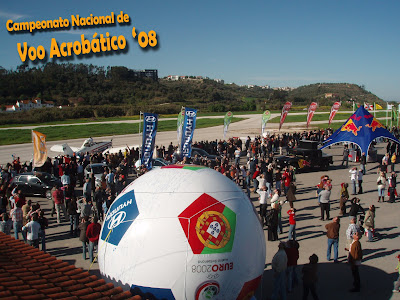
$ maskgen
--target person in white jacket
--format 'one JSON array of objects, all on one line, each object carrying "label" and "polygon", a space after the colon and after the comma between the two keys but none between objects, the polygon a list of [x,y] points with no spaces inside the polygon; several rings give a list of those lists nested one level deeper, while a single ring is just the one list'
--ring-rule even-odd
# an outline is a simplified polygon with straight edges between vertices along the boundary
[{"label": "person in white jacket", "polygon": [[356,195],[357,194],[356,189],[356,185],[357,181],[358,173],[357,167],[354,167],[349,170],[351,183],[352,183],[352,195]]}]

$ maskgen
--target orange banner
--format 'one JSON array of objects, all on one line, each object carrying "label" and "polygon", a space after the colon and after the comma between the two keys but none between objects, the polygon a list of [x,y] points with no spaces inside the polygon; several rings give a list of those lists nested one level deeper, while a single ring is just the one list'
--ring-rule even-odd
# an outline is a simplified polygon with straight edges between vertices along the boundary
[{"label": "orange banner", "polygon": [[33,160],[33,167],[41,167],[45,162],[47,158],[46,137],[47,136],[39,132],[32,130],[32,139],[34,151]]}]

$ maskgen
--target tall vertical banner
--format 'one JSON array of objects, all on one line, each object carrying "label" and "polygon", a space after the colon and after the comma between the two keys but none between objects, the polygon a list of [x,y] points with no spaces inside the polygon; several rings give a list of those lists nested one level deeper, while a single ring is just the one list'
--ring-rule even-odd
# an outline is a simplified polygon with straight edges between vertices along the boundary
[{"label": "tall vertical banner", "polygon": [[265,131],[266,125],[271,116],[271,114],[269,110],[267,110],[263,113],[262,118],[262,134],[263,136]]},{"label": "tall vertical banner", "polygon": [[329,125],[330,125],[332,121],[335,116],[341,105],[341,103],[339,102],[335,102],[332,107],[331,110],[329,118]]},{"label": "tall vertical banner", "polygon": [[45,162],[47,158],[46,137],[47,136],[37,131],[32,130],[32,134],[33,150],[33,167],[41,167]]},{"label": "tall vertical banner", "polygon": [[230,124],[233,117],[233,115],[231,111],[228,111],[225,115],[224,119],[224,123],[223,134],[224,139],[226,138],[226,134],[228,130]]},{"label": "tall vertical banner", "polygon": [[307,117],[307,128],[308,128],[311,121],[316,110],[318,106],[319,105],[315,102],[312,102],[309,107]]},{"label": "tall vertical banner", "polygon": [[286,102],[284,106],[283,107],[280,120],[279,130],[281,129],[282,125],[283,124],[288,113],[292,105],[292,103],[290,102]]},{"label": "tall vertical banner", "polygon": [[185,108],[185,113],[182,132],[181,147],[181,154],[182,158],[185,157],[191,157],[191,148],[192,140],[196,124],[197,109]]},{"label": "tall vertical banner", "polygon": [[184,119],[185,109],[186,108],[182,107],[180,113],[178,114],[177,123],[177,137],[178,145],[181,140],[182,134],[182,127]]},{"label": "tall vertical banner", "polygon": [[155,144],[155,140],[157,131],[158,119],[158,115],[150,113],[144,113],[144,121],[142,137],[142,149],[141,164],[145,166],[148,170],[152,168],[152,160]]}]

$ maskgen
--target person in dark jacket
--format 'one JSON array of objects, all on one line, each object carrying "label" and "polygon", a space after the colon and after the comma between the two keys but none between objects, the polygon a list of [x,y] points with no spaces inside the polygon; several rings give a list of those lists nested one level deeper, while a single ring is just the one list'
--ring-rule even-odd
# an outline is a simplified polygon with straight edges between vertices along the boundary
[{"label": "person in dark jacket", "polygon": [[308,299],[308,295],[310,290],[314,300],[319,300],[318,296],[316,292],[316,285],[318,277],[317,278],[318,262],[318,255],[314,254],[309,257],[309,263],[304,265],[302,270],[303,276],[303,300],[307,300]]},{"label": "person in dark jacket", "polygon": [[296,200],[295,193],[296,188],[293,182],[291,182],[289,186],[288,193],[287,191],[286,197],[287,201],[288,201],[291,208],[293,208],[293,202]]},{"label": "person in dark jacket", "polygon": [[86,235],[87,228],[90,223],[89,220],[89,216],[84,216],[86,217],[82,218],[82,222],[79,225],[80,235],[79,239],[82,243],[83,251],[83,259],[86,260],[87,258],[86,256],[87,248],[89,240]]},{"label": "person in dark jacket", "polygon": [[356,217],[357,219],[357,216],[359,213],[363,215],[365,214],[364,210],[361,206],[360,203],[360,199],[356,197],[355,197],[350,200],[351,201],[351,205],[349,213],[350,218],[352,217]]},{"label": "person in dark jacket", "polygon": [[73,196],[68,204],[67,211],[69,215],[70,223],[70,235],[73,236],[78,236],[79,212],[78,214],[77,210],[78,212],[77,200],[75,196]]},{"label": "person in dark jacket", "polygon": [[277,204],[273,203],[272,205],[272,209],[268,212],[266,219],[266,224],[268,228],[268,240],[270,241],[274,241],[278,240],[278,231],[277,233],[278,227],[278,214],[279,208],[275,207],[280,204]]}]

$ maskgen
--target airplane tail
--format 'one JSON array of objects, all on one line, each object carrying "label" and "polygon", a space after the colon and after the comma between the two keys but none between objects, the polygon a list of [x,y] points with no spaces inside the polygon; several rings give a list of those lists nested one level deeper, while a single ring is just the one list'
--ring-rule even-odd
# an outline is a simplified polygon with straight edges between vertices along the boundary
[{"label": "airplane tail", "polygon": [[74,156],[73,155],[74,151],[72,150],[68,144],[64,144],[63,143],[62,148],[64,155]]}]

